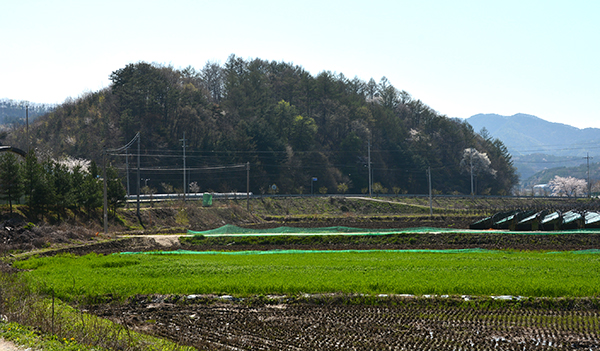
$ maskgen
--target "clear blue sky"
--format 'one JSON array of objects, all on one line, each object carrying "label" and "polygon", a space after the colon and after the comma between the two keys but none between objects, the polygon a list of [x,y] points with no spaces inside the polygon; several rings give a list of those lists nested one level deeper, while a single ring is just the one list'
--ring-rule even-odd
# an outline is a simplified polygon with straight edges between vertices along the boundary
[{"label": "clear blue sky", "polygon": [[313,74],[328,70],[363,79],[387,77],[395,87],[408,92],[442,114],[452,117],[467,117],[479,113],[495,113],[505,115],[528,113],[550,121],[568,124],[578,127],[600,127],[600,1],[526,1],[426,1],[201,1],[57,0],[53,1],[5,1],[0,8],[0,97],[44,103],[54,103],[108,86],[110,73],[130,63],[141,61],[169,64],[177,68],[191,66],[200,69],[209,60],[224,62],[231,53],[241,57],[290,62],[302,66]]}]

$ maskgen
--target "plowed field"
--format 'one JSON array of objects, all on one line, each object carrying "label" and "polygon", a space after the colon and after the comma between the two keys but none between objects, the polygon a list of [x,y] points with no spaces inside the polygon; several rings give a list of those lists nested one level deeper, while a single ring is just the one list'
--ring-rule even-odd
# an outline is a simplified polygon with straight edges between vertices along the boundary
[{"label": "plowed field", "polygon": [[487,299],[464,302],[468,298],[383,297],[372,299],[367,303],[348,303],[353,297],[321,298],[290,301],[282,297],[260,302],[228,301],[218,297],[173,296],[140,296],[117,308],[110,306],[97,306],[95,313],[124,323],[133,328],[160,335],[202,350],[474,350],[600,350],[600,330],[599,309],[589,300],[564,302],[524,301],[501,301]]}]

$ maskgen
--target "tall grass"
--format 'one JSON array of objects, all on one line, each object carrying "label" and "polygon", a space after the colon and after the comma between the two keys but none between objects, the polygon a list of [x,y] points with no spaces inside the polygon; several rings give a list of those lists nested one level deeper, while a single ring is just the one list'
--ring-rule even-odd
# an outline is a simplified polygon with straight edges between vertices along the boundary
[{"label": "tall grass", "polygon": [[137,294],[231,294],[242,296],[257,294],[341,293],[389,294],[514,295],[538,297],[577,297],[600,295],[600,254],[520,252],[491,252],[460,253],[378,252],[328,253],[233,255],[120,255],[101,256],[93,254],[81,257],[63,256],[31,259],[14,264],[19,268],[31,270],[27,274],[47,290],[52,288],[59,297],[69,300],[84,297],[93,301],[108,296],[123,298]]},{"label": "tall grass", "polygon": [[[31,278],[19,274],[4,272],[0,272],[0,316],[12,323],[7,323],[0,320],[0,336],[9,339],[26,346],[41,347],[45,350],[123,350],[127,351],[144,350],[170,350],[177,351],[192,350],[192,348],[179,346],[173,342],[135,332],[122,325],[80,311],[45,293],[39,289],[40,285],[32,282]],[[28,328],[24,328],[20,326],[28,326],[34,328],[35,334]],[[78,301],[71,301],[76,305]]]}]

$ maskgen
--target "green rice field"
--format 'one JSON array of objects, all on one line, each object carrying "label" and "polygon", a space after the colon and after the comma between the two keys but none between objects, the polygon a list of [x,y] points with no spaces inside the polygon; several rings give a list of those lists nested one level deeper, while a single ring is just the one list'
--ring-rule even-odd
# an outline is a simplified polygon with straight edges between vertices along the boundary
[{"label": "green rice field", "polygon": [[16,267],[28,270],[27,274],[46,291],[54,291],[58,297],[69,300],[85,297],[92,300],[108,296],[124,298],[138,294],[228,294],[235,295],[325,293],[475,295],[508,295],[534,297],[587,297],[600,295],[600,255],[597,251],[577,252],[459,251],[446,252],[398,251],[370,251],[340,252],[256,252],[234,253],[218,252],[198,254],[117,254],[105,256],[94,254],[79,257],[68,255],[30,259],[14,263]]}]

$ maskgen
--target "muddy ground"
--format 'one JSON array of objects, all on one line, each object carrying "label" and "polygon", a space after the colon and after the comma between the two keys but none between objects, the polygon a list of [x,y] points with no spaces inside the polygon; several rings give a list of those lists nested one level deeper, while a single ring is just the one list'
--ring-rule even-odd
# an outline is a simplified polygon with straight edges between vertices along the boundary
[{"label": "muddy ground", "polygon": [[121,305],[98,305],[91,308],[91,312],[116,321],[136,330],[159,335],[202,350],[600,350],[599,311],[596,302],[557,304],[550,308],[542,302],[524,303],[517,301],[500,302],[489,299],[467,303],[468,297],[377,297],[361,302],[361,297],[351,296],[332,298],[326,297],[291,299],[284,297],[235,301],[229,296],[191,296],[138,296]]},{"label": "muddy ground", "polygon": [[288,236],[276,238],[268,237],[220,237],[182,238],[179,248],[198,251],[219,250],[287,250],[291,249],[308,250],[338,250],[387,249],[458,249],[477,248],[493,250],[532,250],[565,251],[600,249],[600,232],[590,233],[535,235],[515,232],[507,234],[490,231],[485,233],[408,233],[381,235],[321,236],[298,237]]},{"label": "muddy ground", "polygon": [[422,227],[447,228],[468,229],[470,224],[476,220],[480,219],[480,216],[436,216],[432,218],[423,215],[415,216],[372,215],[356,217],[352,216],[344,217],[321,217],[312,219],[293,217],[273,217],[265,216],[263,222],[242,225],[245,227],[261,229],[281,226],[302,227],[307,228],[337,226],[343,226],[359,228],[375,228],[386,229],[403,228]]}]

